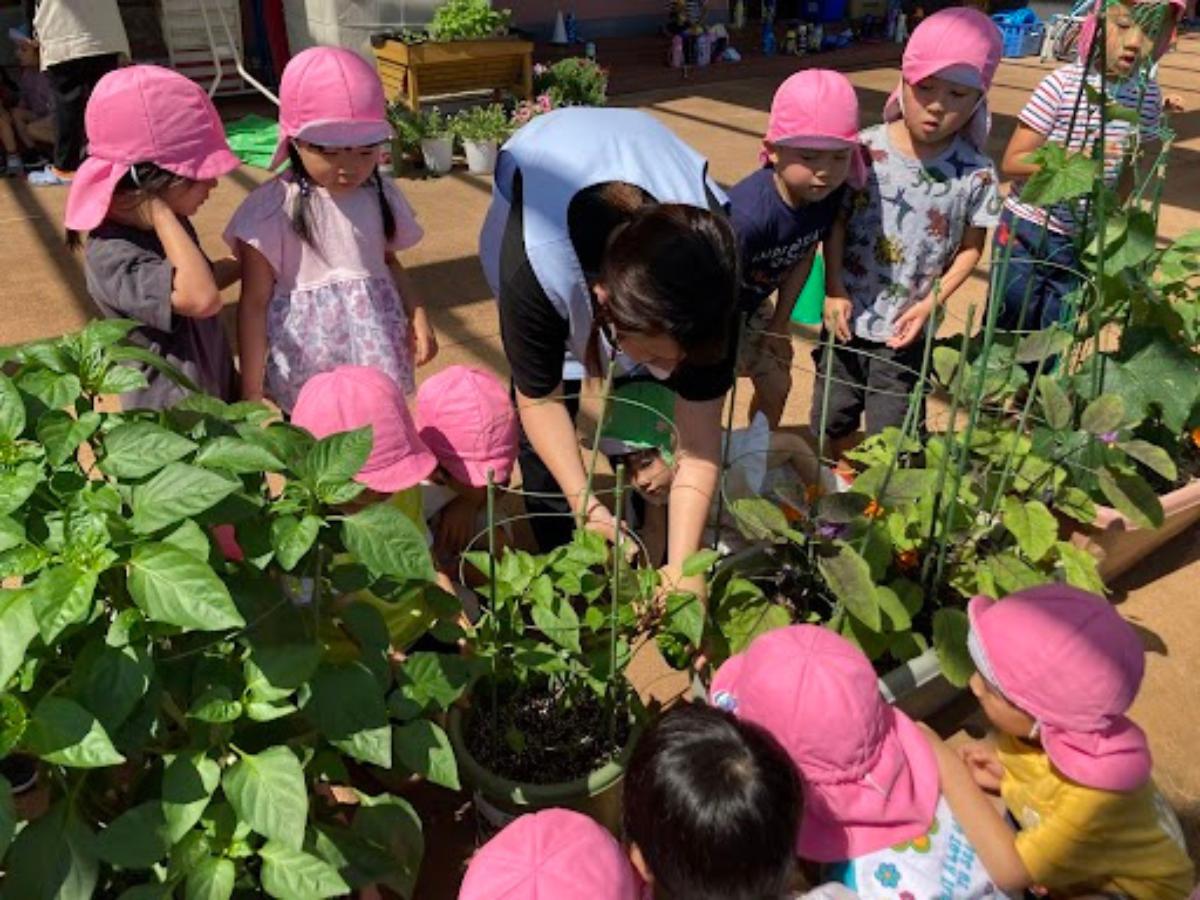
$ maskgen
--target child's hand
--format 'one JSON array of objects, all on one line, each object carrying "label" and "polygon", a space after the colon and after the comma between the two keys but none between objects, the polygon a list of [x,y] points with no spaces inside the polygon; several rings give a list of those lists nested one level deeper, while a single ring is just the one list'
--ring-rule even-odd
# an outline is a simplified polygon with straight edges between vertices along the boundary
[{"label": "child's hand", "polygon": [[853,306],[850,298],[839,296],[828,296],[825,301],[823,309],[823,316],[825,328],[834,334],[835,338],[842,342],[849,342],[852,337],[850,323]]},{"label": "child's hand", "polygon": [[893,335],[886,343],[891,349],[901,349],[910,345],[921,335],[923,329],[933,310],[934,302],[932,298],[927,298],[918,302],[903,312],[895,321],[893,325]]},{"label": "child's hand", "polygon": [[410,348],[415,366],[422,366],[431,361],[436,355],[438,351],[438,345],[436,335],[428,319],[424,307],[419,306],[412,311],[409,336],[410,340]]},{"label": "child's hand", "polygon": [[444,507],[438,516],[435,532],[435,551],[438,558],[457,558],[466,548],[475,534],[475,527],[479,507],[466,497],[457,496]]},{"label": "child's hand", "polygon": [[1004,770],[993,744],[982,741],[974,741],[959,745],[956,749],[959,756],[967,767],[976,783],[982,789],[995,793],[999,793]]},{"label": "child's hand", "polygon": [[1173,94],[1163,97],[1164,110],[1171,112],[1181,112],[1185,111],[1185,107],[1182,95],[1178,94]]}]

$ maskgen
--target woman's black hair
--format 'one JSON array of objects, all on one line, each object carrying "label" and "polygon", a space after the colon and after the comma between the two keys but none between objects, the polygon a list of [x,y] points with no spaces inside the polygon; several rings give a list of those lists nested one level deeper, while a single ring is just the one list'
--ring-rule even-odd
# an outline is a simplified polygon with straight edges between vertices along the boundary
[{"label": "woman's black hair", "polygon": [[[140,162],[131,166],[114,187],[113,196],[124,194],[141,194],[145,196],[161,196],[175,184],[191,184],[191,179],[173,173],[151,162]],[[81,237],[79,232],[67,228],[65,235],[67,246],[73,251],[81,246]]]},{"label": "woman's black hair", "polygon": [[623,791],[625,840],[638,848],[654,880],[657,898],[673,900],[774,900],[785,896],[794,870],[794,852],[802,799],[798,775],[787,753],[764,729],[738,720],[725,711],[699,704],[682,704],[666,713],[642,733],[628,765]]},{"label": "woman's black hair", "polygon": [[[290,217],[292,228],[302,241],[311,245],[311,231],[308,210],[313,184],[294,142],[289,141],[287,147],[289,163],[299,189],[299,195],[291,211]],[[386,239],[390,241],[394,238],[396,231],[395,217],[384,193],[382,178],[376,165],[371,177],[376,189]]]},{"label": "woman's black hair", "polygon": [[[732,229],[723,215],[689,205],[651,203],[638,208],[609,238],[600,267],[599,281],[607,291],[608,302],[597,310],[597,327],[607,326],[634,335],[668,335],[679,344],[688,362],[701,365],[716,363],[728,357],[735,330],[738,290],[737,242]],[[593,340],[587,364],[594,375],[600,375],[598,345]]]}]

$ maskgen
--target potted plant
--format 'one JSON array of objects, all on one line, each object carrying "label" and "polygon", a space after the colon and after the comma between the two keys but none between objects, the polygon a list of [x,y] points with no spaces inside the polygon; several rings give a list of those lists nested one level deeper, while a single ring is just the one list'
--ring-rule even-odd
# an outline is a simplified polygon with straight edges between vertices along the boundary
[{"label": "potted plant", "polygon": [[445,0],[435,11],[427,30],[432,41],[456,41],[489,38],[507,34],[511,18],[511,11],[506,9],[493,10],[490,0]]},{"label": "potted plant", "polygon": [[411,134],[416,134],[426,170],[437,177],[451,171],[453,163],[453,151],[454,135],[451,123],[436,106],[428,110],[419,111],[411,117],[412,127]]},{"label": "potted plant", "polygon": [[[442,604],[422,533],[389,504],[351,508],[363,489],[352,479],[371,448],[369,428],[316,440],[257,404],[231,404],[195,393],[171,410],[110,412],[96,405],[98,396],[145,386],[138,364],[155,366],[190,387],[157,357],[122,340],[136,323],[104,319],[62,339],[4,349],[0,391],[0,572],[8,586],[0,592],[0,746],[36,758],[49,800],[44,815],[15,819],[6,782],[0,786],[0,843],[7,893],[21,897],[230,897],[235,889],[279,897],[334,897],[374,882],[411,896],[423,847],[419,817],[403,798],[328,788],[349,783],[356,766],[412,771],[453,788],[458,785],[453,753],[433,714],[467,685],[456,658],[393,660],[381,614],[366,603],[338,603],[339,594],[366,589],[389,602]],[[332,660],[322,636],[331,627],[351,637],[351,653]]]},{"label": "potted plant", "polygon": [[[510,549],[497,561],[485,553],[470,553],[467,560],[486,578],[487,609],[467,638],[469,652],[483,663],[483,673],[472,692],[470,709],[451,709],[447,728],[464,777],[474,787],[478,810],[489,827],[498,827],[522,812],[554,805],[584,810],[612,829],[619,821],[620,784],[643,710],[625,675],[634,641],[653,625],[658,573],[634,568],[594,533],[579,530],[571,543],[541,556]],[[670,601],[676,609],[690,609],[698,625],[703,619],[698,598],[680,594]]]},{"label": "potted plant", "polygon": [[494,170],[499,146],[511,132],[509,117],[502,106],[497,103],[483,106],[475,106],[461,111],[453,118],[452,125],[454,133],[462,142],[469,173],[474,174],[491,174]]},{"label": "potted plant", "polygon": [[571,57],[557,62],[549,66],[539,65],[534,67],[533,86],[536,95],[547,95],[554,107],[569,106],[602,106],[606,104],[608,79],[606,71],[593,60],[583,57]]}]

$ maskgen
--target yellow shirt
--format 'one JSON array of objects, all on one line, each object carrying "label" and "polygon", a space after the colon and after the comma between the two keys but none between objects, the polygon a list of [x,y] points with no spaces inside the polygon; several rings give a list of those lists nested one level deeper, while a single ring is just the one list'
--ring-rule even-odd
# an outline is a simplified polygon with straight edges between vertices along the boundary
[{"label": "yellow shirt", "polygon": [[1016,836],[1016,849],[1034,881],[1058,894],[1071,896],[1094,891],[1116,891],[1138,900],[1175,900],[1187,897],[1193,886],[1194,869],[1186,854],[1180,824],[1152,781],[1135,791],[1115,792],[1086,787],[1070,780],[1056,769],[1042,749],[1006,736],[997,747],[1005,772],[1001,787],[1004,803],[1023,829]]}]

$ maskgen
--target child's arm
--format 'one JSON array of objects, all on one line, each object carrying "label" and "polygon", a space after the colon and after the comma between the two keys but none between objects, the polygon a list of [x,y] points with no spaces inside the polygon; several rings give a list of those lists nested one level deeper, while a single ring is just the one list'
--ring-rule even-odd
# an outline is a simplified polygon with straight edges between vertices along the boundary
[{"label": "child's arm", "polygon": [[238,244],[242,275],[242,287],[237,317],[241,386],[243,400],[261,401],[263,395],[267,350],[267,310],[275,280],[275,273],[266,257],[243,241]]},{"label": "child's arm", "polygon": [[241,277],[241,263],[235,256],[227,256],[213,261],[212,266],[214,278],[218,289],[222,290],[239,281]]},{"label": "child's arm", "polygon": [[648,503],[645,508],[644,520],[640,533],[641,538],[646,548],[647,558],[647,564],[653,567],[658,567],[663,564],[666,549],[667,529],[667,507]]},{"label": "child's arm", "polygon": [[171,298],[172,310],[183,316],[193,318],[207,318],[217,314],[223,305],[213,271],[208,259],[177,216],[164,201],[156,196],[145,201],[144,212],[163,246],[164,251],[174,270]]},{"label": "child's arm", "polygon": [[845,213],[841,212],[837,217],[824,244],[826,272],[826,297],[823,314],[825,328],[833,333],[838,340],[845,342],[850,341],[852,336],[850,325],[853,306],[843,279],[843,269],[842,265],[846,235],[846,222]]},{"label": "child's arm", "polygon": [[887,342],[887,346],[897,349],[908,346],[919,337],[935,306],[945,304],[950,296],[965,282],[981,258],[986,240],[987,229],[969,225],[964,231],[962,242],[953,260],[936,284],[935,292],[917,302],[898,316],[893,324],[893,335]]},{"label": "child's arm", "polygon": [[1019,121],[1013,134],[1005,150],[1000,165],[1001,175],[1012,178],[1026,178],[1040,171],[1040,166],[1028,161],[1028,157],[1046,143],[1047,136],[1024,123]]},{"label": "child's arm", "polygon": [[934,750],[938,762],[942,793],[956,819],[974,848],[996,888],[1004,894],[1017,895],[1034,883],[1016,848],[1014,832],[1003,820],[990,798],[979,789],[965,766],[955,753],[930,730],[922,726],[922,730]]},{"label": "child's arm", "polygon": [[417,291],[405,268],[393,251],[385,254],[387,264],[402,300],[410,325],[410,339],[414,365],[419,366],[426,364],[436,356],[438,349],[436,334],[428,320],[423,299]]}]

